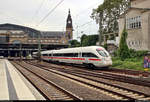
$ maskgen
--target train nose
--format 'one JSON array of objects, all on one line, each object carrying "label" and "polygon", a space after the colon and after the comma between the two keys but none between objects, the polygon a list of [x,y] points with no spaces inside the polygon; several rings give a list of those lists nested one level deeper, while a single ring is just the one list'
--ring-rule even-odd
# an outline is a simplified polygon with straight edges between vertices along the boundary
[{"label": "train nose", "polygon": [[107,65],[112,65],[112,61],[110,57],[107,58],[106,57],[104,63]]}]

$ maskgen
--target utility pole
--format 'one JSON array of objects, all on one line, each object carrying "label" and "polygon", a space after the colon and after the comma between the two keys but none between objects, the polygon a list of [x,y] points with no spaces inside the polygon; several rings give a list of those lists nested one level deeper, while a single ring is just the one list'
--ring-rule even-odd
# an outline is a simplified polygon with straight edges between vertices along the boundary
[{"label": "utility pole", "polygon": [[38,35],[38,58],[40,59],[38,59],[41,63],[41,38],[40,40],[41,36],[40,38],[41,34],[41,30],[40,33]]},{"label": "utility pole", "polygon": [[102,39],[102,34],[103,36],[102,31],[103,33],[102,28],[102,16],[103,16],[101,12],[99,14],[99,44],[101,47]]},{"label": "utility pole", "polygon": [[22,43],[20,41],[20,61],[22,61]]}]

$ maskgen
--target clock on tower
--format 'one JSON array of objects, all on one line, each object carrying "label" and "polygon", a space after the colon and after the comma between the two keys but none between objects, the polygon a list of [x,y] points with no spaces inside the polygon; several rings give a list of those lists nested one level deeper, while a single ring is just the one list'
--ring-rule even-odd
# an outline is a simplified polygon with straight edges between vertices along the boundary
[{"label": "clock on tower", "polygon": [[69,40],[73,39],[73,31],[72,20],[70,12],[70,9],[69,11],[66,23],[66,38]]},{"label": "clock on tower", "polygon": [[69,25],[71,22],[72,21],[68,21]]}]

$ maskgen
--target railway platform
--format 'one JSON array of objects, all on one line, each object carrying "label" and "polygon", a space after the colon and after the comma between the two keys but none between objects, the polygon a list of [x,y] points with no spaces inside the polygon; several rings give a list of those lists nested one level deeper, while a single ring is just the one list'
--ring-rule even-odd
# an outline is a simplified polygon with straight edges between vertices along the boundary
[{"label": "railway platform", "polygon": [[30,82],[26,79],[24,77],[10,62],[6,59],[0,59],[0,100],[45,100],[45,99]]}]

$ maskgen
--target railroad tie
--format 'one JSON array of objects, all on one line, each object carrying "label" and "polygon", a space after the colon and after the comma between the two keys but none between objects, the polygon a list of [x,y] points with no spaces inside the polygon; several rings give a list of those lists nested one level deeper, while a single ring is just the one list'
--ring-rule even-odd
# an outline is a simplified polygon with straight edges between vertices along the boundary
[{"label": "railroad tie", "polygon": [[146,97],[148,98],[142,98],[138,100],[150,100],[150,97]]},{"label": "railroad tie", "polygon": [[130,96],[136,99],[143,98],[146,96],[142,95],[132,95]]}]

